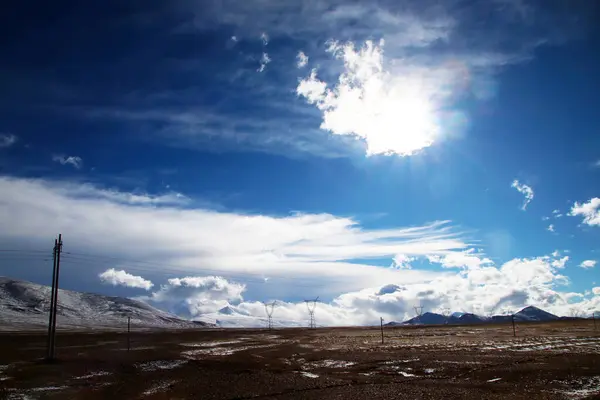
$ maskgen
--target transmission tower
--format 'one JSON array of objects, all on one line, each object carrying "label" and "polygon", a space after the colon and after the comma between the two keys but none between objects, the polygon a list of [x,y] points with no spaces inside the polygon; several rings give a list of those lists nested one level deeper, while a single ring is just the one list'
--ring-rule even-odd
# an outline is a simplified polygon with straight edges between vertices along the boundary
[{"label": "transmission tower", "polygon": [[268,303],[264,302],[265,310],[266,313],[268,318],[268,324],[267,326],[270,331],[273,328],[272,319],[273,312],[276,305],[276,301],[271,302],[273,303]]},{"label": "transmission tower", "polygon": [[309,328],[314,329],[316,328],[315,315],[315,311],[317,303],[319,297],[316,297],[318,298],[307,300],[305,300],[309,314],[310,321],[309,324]]},{"label": "transmission tower", "polygon": [[413,307],[416,315],[419,321],[423,313],[423,305],[418,305],[420,306],[415,306]]}]

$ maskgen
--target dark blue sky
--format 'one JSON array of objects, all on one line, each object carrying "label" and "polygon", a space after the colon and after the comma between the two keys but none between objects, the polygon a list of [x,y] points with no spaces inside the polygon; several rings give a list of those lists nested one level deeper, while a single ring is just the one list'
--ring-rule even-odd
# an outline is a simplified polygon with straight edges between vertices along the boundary
[{"label": "dark blue sky", "polygon": [[[146,277],[159,285],[168,277],[212,273],[249,284],[244,299],[261,300],[264,292],[247,277],[281,279],[330,279],[326,300],[346,292],[387,283],[395,278],[431,282],[432,276],[461,276],[473,283],[477,267],[501,271],[502,276],[484,279],[505,299],[519,284],[527,302],[566,308],[573,300],[592,308],[597,270],[580,264],[598,259],[600,163],[600,28],[600,7],[596,2],[503,0],[487,1],[297,1],[283,4],[271,0],[175,2],[141,1],[10,3],[0,17],[0,172],[3,184],[0,242],[9,249],[38,249],[60,230],[73,250],[165,264],[135,272],[128,262],[88,262],[89,269],[76,268],[65,278],[70,288],[128,294],[130,289],[103,286],[96,275],[111,266]],[[549,279],[540,283],[506,274],[504,265],[515,260],[537,260],[546,266]],[[21,266],[0,257],[0,273],[44,282],[47,272],[24,254]],[[448,221],[448,231],[435,228],[415,237],[387,236],[386,230],[427,225],[435,221]],[[341,231],[303,220],[317,217],[352,221]],[[214,216],[233,219],[217,224],[214,238],[203,240]],[[295,301],[303,295],[279,288],[272,295]],[[379,239],[347,239],[345,235],[369,231]],[[474,299],[450,299],[453,307],[471,308]],[[360,280],[364,270],[384,274],[370,283]],[[457,243],[437,243],[450,231]],[[548,300],[548,294],[562,293],[563,303]],[[454,254],[478,259],[453,263]],[[558,267],[551,263],[566,256],[569,260]],[[159,239],[175,231],[173,241]],[[538,285],[535,294],[525,289]]]}]

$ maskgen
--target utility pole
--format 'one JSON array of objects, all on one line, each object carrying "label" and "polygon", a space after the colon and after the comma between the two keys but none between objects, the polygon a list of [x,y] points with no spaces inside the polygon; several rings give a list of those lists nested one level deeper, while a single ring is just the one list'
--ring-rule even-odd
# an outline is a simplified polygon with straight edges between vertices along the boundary
[{"label": "utility pole", "polygon": [[47,360],[52,360],[51,349],[53,345],[52,328],[53,317],[54,307],[54,295],[56,287],[56,281],[55,283],[56,275],[56,259],[58,243],[58,239],[55,239],[53,251],[53,270],[52,275],[51,290],[49,312],[48,332],[47,337],[47,352],[46,356]]},{"label": "utility pole", "polygon": [[383,319],[384,318],[380,317],[381,333],[381,343],[384,344],[384,336],[383,323]]},{"label": "utility pole", "polygon": [[276,303],[276,301],[271,302],[273,303],[269,303],[263,302],[268,319],[267,323],[267,327],[270,331],[273,328],[272,317]]},{"label": "utility pole", "polygon": [[131,316],[128,315],[127,320],[128,320],[127,327],[127,350],[129,353],[130,349],[130,330]]},{"label": "utility pole", "polygon": [[515,315],[511,313],[511,317],[513,332],[513,336],[516,337],[516,333],[515,320]]},{"label": "utility pole", "polygon": [[51,343],[49,355],[49,360],[54,360],[55,356],[55,348],[56,326],[57,308],[58,298],[59,284],[60,262],[60,255],[62,251],[62,236],[63,235],[59,234],[58,240],[55,252],[56,261],[55,270],[55,289],[53,293],[53,304],[51,331]]},{"label": "utility pole", "polygon": [[316,299],[305,300],[309,314],[310,321],[309,322],[309,328],[314,329],[316,328],[315,313],[315,311],[317,303],[319,297],[314,298]]}]

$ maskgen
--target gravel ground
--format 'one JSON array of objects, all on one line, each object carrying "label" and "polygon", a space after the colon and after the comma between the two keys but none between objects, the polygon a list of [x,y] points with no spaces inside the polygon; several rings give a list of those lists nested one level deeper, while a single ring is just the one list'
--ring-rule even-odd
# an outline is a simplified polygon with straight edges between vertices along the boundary
[{"label": "gravel ground", "polygon": [[45,337],[40,332],[0,334],[0,398],[13,399],[55,398],[60,399],[336,399],[550,399],[585,399],[600,398],[600,335],[588,321],[560,322],[546,324],[520,324],[516,339],[510,326],[452,326],[386,329],[384,345],[378,329],[362,328],[254,330],[218,329],[187,331],[134,332],[131,336],[131,350],[127,351],[126,334],[111,332],[60,332],[57,338],[57,362],[44,363]]}]

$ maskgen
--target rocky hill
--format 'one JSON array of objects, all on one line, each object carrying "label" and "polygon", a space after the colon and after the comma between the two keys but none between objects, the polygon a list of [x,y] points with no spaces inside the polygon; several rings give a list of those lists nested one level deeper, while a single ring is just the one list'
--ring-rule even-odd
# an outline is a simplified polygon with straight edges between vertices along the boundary
[{"label": "rocky hill", "polygon": [[[78,292],[60,289],[58,295],[57,329],[122,329],[127,326],[127,316],[131,317],[131,323],[134,328],[187,328],[198,327],[200,324],[181,319],[174,315],[157,309],[143,302],[121,297],[112,297],[89,293]],[[30,282],[0,277],[0,330],[46,329],[48,322],[51,287]],[[204,323],[199,326],[208,326],[212,324]]]}]

